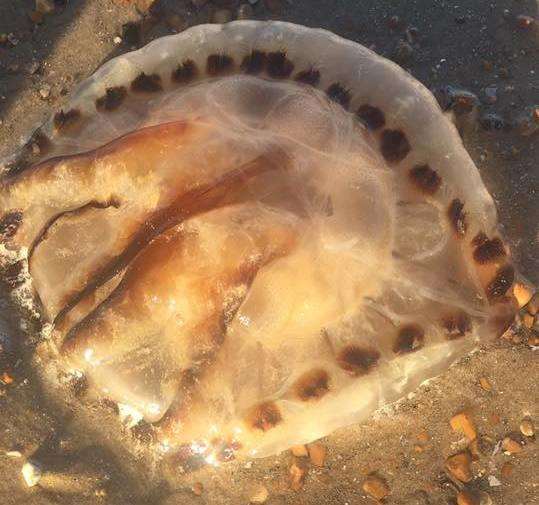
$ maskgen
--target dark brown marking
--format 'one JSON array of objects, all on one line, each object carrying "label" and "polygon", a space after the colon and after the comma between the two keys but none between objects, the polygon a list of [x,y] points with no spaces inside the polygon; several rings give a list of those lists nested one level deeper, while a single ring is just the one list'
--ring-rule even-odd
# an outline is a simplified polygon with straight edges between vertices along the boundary
[{"label": "dark brown marking", "polygon": [[0,219],[0,240],[2,241],[10,239],[14,236],[20,226],[22,222],[23,214],[20,210],[15,210],[7,213],[3,215]]},{"label": "dark brown marking", "polygon": [[182,84],[186,84],[190,82],[195,79],[198,74],[198,69],[195,62],[190,59],[186,59],[173,71],[171,77],[174,82]]},{"label": "dark brown marking", "polygon": [[327,88],[326,93],[329,98],[334,101],[340,104],[343,108],[347,109],[350,103],[351,98],[350,91],[337,82],[332,84]]},{"label": "dark brown marking", "polygon": [[293,70],[294,66],[292,62],[286,57],[286,53],[283,51],[279,51],[273,52],[267,54],[266,68],[269,76],[276,79],[283,79],[289,77]]},{"label": "dark brown marking", "polygon": [[66,112],[62,110],[55,114],[53,118],[53,123],[55,128],[59,131],[63,131],[74,125],[81,117],[81,112],[77,109],[71,109]]},{"label": "dark brown marking", "polygon": [[209,76],[214,77],[228,73],[232,70],[234,66],[234,62],[233,58],[225,54],[212,54],[207,57],[206,71]]},{"label": "dark brown marking", "polygon": [[295,395],[302,401],[307,401],[322,398],[329,390],[329,384],[330,380],[329,375],[323,368],[316,368],[304,373],[294,384],[293,388]]},{"label": "dark brown marking", "polygon": [[263,431],[267,431],[274,427],[282,421],[282,417],[279,409],[274,402],[266,401],[268,402],[263,402],[254,407],[247,415],[247,424],[253,428]]},{"label": "dark brown marking", "polygon": [[311,69],[301,71],[295,75],[295,81],[305,84],[313,86],[317,86],[320,80],[320,71],[313,68],[309,68]]},{"label": "dark brown marking", "polygon": [[142,71],[132,82],[130,87],[132,91],[136,92],[153,93],[157,92],[162,91],[161,79],[158,74],[146,74]]},{"label": "dark brown marking", "polygon": [[356,345],[348,345],[340,351],[337,357],[337,362],[340,367],[349,373],[355,376],[361,376],[367,374],[370,370],[376,366],[380,358],[380,353],[374,348],[361,347]]},{"label": "dark brown marking", "polygon": [[472,246],[476,247],[480,246],[485,243],[488,239],[488,238],[484,232],[479,232],[473,239],[471,243],[473,245]]},{"label": "dark brown marking", "polygon": [[123,86],[117,86],[113,87],[106,88],[106,94],[96,100],[95,104],[97,111],[105,112],[112,111],[116,109],[121,105],[125,98],[127,94],[127,89]]},{"label": "dark brown marking", "polygon": [[397,354],[405,354],[419,350],[424,345],[424,332],[422,328],[415,324],[410,324],[404,326],[400,329],[393,347],[393,352]]},{"label": "dark brown marking", "polygon": [[515,274],[513,266],[508,264],[499,268],[496,274],[490,283],[486,286],[486,292],[489,302],[496,302],[503,297],[514,282]]},{"label": "dark brown marking", "polygon": [[433,195],[439,188],[441,184],[441,179],[437,172],[429,167],[429,165],[426,164],[422,165],[417,165],[410,169],[409,174],[412,183],[421,191],[429,195]]},{"label": "dark brown marking", "polygon": [[404,133],[400,130],[395,130],[387,129],[382,132],[380,149],[384,158],[390,163],[397,163],[403,160],[407,156],[411,149],[411,147]]},{"label": "dark brown marking", "polygon": [[471,331],[471,320],[469,316],[464,311],[460,311],[446,317],[442,321],[443,326],[447,330],[446,337],[449,340],[454,340],[462,337]]},{"label": "dark brown marking", "polygon": [[458,237],[463,237],[465,234],[467,229],[466,214],[464,211],[464,204],[458,199],[454,199],[451,203],[448,209],[448,216],[449,220],[452,225],[454,230]]},{"label": "dark brown marking", "polygon": [[384,126],[385,126],[385,116],[383,112],[378,108],[367,104],[365,104],[357,109],[356,114],[361,121],[371,130],[376,130]]},{"label": "dark brown marking", "polygon": [[255,75],[260,73],[264,70],[266,63],[266,53],[258,50],[253,50],[252,52],[244,57],[240,67],[242,71],[248,74]]},{"label": "dark brown marking", "polygon": [[506,252],[502,240],[499,238],[495,238],[483,241],[481,244],[477,245],[473,253],[474,260],[480,264],[484,264],[496,261],[497,260],[506,256]]}]

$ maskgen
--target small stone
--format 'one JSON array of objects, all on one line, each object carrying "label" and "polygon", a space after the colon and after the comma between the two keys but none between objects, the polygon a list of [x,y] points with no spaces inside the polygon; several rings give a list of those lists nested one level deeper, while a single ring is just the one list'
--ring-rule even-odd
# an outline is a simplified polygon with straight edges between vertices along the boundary
[{"label": "small stone", "polygon": [[412,46],[406,41],[401,39],[397,43],[394,54],[396,61],[403,63],[408,61],[412,57],[414,50]]},{"label": "small stone", "polygon": [[502,478],[506,479],[510,477],[513,471],[513,466],[510,462],[505,462],[502,466],[500,471],[501,475]]},{"label": "small stone", "polygon": [[479,117],[479,122],[482,128],[487,131],[498,131],[503,130],[506,126],[504,119],[498,114],[492,112],[488,112]]},{"label": "small stone", "polygon": [[534,323],[534,318],[531,314],[525,313],[522,317],[522,321],[524,325],[525,326],[530,329],[533,327]]},{"label": "small stone", "polygon": [[475,428],[474,424],[469,414],[465,412],[460,412],[462,413],[457,414],[451,418],[450,422],[451,428],[455,431],[463,434],[471,441],[477,438],[477,432]]},{"label": "small stone", "polygon": [[177,32],[180,32],[184,30],[188,27],[188,23],[184,17],[178,14],[172,14],[166,18],[166,23],[169,28]]},{"label": "small stone", "polygon": [[42,474],[41,466],[37,463],[28,461],[23,466],[21,472],[24,479],[28,487],[33,487],[40,481]]},{"label": "small stone", "polygon": [[516,19],[518,27],[520,28],[527,29],[533,26],[536,22],[536,21],[533,17],[524,15],[518,15]]},{"label": "small stone", "polygon": [[39,61],[34,60],[25,68],[27,68],[27,72],[32,75],[36,74],[37,73],[41,70],[41,65]]},{"label": "small stone", "polygon": [[213,13],[212,20],[213,23],[222,24],[230,22],[232,19],[232,14],[230,10],[226,9],[218,9]]},{"label": "small stone", "polygon": [[250,19],[254,16],[254,11],[251,5],[247,3],[248,4],[244,4],[240,5],[237,11],[237,19]]},{"label": "small stone", "polygon": [[[539,130],[539,105],[534,105],[526,107],[516,118],[515,121],[515,127],[519,134],[525,136],[529,136],[533,134]],[[539,302],[536,302],[536,313]]]},{"label": "small stone", "polygon": [[295,491],[299,491],[303,486],[306,474],[306,470],[295,460],[290,467],[289,471],[290,481],[290,485],[291,489]]},{"label": "small stone", "polygon": [[203,484],[200,482],[195,482],[192,486],[191,491],[197,496],[201,496],[204,488],[203,489]]},{"label": "small stone", "polygon": [[13,46],[14,46],[18,45],[19,41],[19,40],[13,33],[9,33],[7,36],[7,41]]},{"label": "small stone", "polygon": [[502,442],[502,449],[506,452],[510,454],[514,454],[522,452],[523,449],[521,445],[510,437],[505,437]]},{"label": "small stone", "polygon": [[493,475],[489,475],[488,478],[488,482],[490,487],[497,487],[502,485],[501,481],[498,479]]},{"label": "small stone", "polygon": [[481,377],[479,380],[480,385],[482,389],[486,391],[490,391],[492,390],[492,386],[489,380],[485,377]]},{"label": "small stone", "polygon": [[5,453],[7,457],[16,458],[21,458],[22,456],[21,452],[17,450],[11,450],[13,451],[8,451]]},{"label": "small stone", "polygon": [[523,419],[520,424],[520,430],[523,435],[527,437],[533,437],[535,433],[534,426],[533,422],[529,419]]},{"label": "small stone", "polygon": [[327,452],[326,447],[319,443],[313,443],[308,446],[308,450],[310,459],[313,465],[319,467],[323,467],[325,460]]},{"label": "small stone", "polygon": [[35,10],[43,14],[48,14],[54,11],[55,7],[54,2],[51,0],[36,0],[35,3]]},{"label": "small stone", "polygon": [[533,292],[531,288],[519,282],[516,282],[513,287],[513,293],[517,301],[520,309],[527,305],[532,298]]},{"label": "small stone", "polygon": [[369,495],[377,500],[382,500],[390,494],[390,490],[388,485],[385,480],[375,475],[370,475],[364,482],[362,486],[363,490]]},{"label": "small stone", "polygon": [[306,446],[304,445],[296,445],[291,447],[291,451],[294,456],[299,457],[307,457],[308,455],[308,451]]},{"label": "small stone", "polygon": [[458,115],[467,114],[477,109],[480,103],[479,98],[473,93],[464,89],[449,85],[434,89],[434,93],[441,107],[444,111],[449,110],[453,110]]},{"label": "small stone", "polygon": [[253,489],[250,495],[249,499],[250,503],[265,503],[269,497],[269,493],[266,487],[261,484],[257,484]]},{"label": "small stone", "polygon": [[485,102],[489,104],[493,104],[497,102],[498,97],[497,96],[498,90],[497,86],[493,85],[489,85],[491,86],[488,86],[483,90]]},{"label": "small stone", "polygon": [[457,495],[457,505],[480,505],[480,500],[473,494],[465,490],[461,490]]},{"label": "small stone", "polygon": [[118,45],[122,43],[122,38],[118,36],[115,36],[113,39],[113,43],[116,45]]},{"label": "small stone", "polygon": [[463,452],[454,455],[448,458],[445,463],[445,467],[453,477],[462,482],[467,482],[471,481],[473,476],[470,465],[471,465],[471,457],[468,452]]},{"label": "small stone", "polygon": [[482,66],[485,71],[490,72],[493,70],[493,64],[492,62],[487,60],[483,60],[482,62]]},{"label": "small stone", "polygon": [[51,86],[47,84],[44,84],[39,90],[39,94],[41,98],[45,100],[45,99],[49,98],[51,91]]}]

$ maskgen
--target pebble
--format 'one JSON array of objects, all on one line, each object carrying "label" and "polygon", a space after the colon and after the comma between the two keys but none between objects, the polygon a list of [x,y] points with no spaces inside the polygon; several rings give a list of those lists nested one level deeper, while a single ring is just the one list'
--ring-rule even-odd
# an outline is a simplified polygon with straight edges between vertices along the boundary
[{"label": "pebble", "polygon": [[362,486],[363,490],[369,495],[377,500],[382,500],[390,494],[390,490],[388,485],[385,480],[377,476],[371,475],[364,482]]},{"label": "pebble", "polygon": [[[525,136],[529,136],[533,134],[539,130],[539,105],[533,105],[527,107],[516,117],[515,122],[515,126],[517,130],[521,135]],[[539,301],[535,306],[539,305]]]},{"label": "pebble", "polygon": [[295,491],[299,491],[303,486],[305,478],[306,472],[305,468],[299,465],[297,461],[294,461],[290,467],[289,470],[290,481],[290,485],[291,489]]},{"label": "pebble", "polygon": [[513,466],[510,462],[506,462],[502,465],[500,473],[502,478],[506,479],[510,477],[513,471]]},{"label": "pebble", "polygon": [[13,33],[9,33],[7,36],[7,40],[10,44],[14,46],[18,45],[19,41],[19,40]]},{"label": "pebble", "polygon": [[475,440],[477,437],[477,432],[472,419],[470,415],[465,412],[461,412],[452,417],[450,421],[451,428],[456,432],[464,434],[469,441]]},{"label": "pebble", "polygon": [[510,454],[514,454],[522,452],[523,449],[521,445],[510,437],[505,437],[502,442],[502,448],[505,452]]},{"label": "pebble", "polygon": [[396,46],[394,55],[396,60],[402,63],[408,61],[412,57],[414,50],[410,43],[402,39],[398,41]]},{"label": "pebble", "polygon": [[308,455],[308,451],[306,446],[304,445],[296,445],[291,447],[291,451],[294,456],[299,457],[307,457]]},{"label": "pebble", "polygon": [[531,299],[533,295],[533,291],[527,286],[518,282],[513,285],[513,293],[517,301],[520,309],[526,306]]},{"label": "pebble", "polygon": [[527,29],[531,27],[535,24],[536,24],[536,20],[533,17],[524,15],[520,15],[516,17],[517,25],[521,28]]},{"label": "pebble", "polygon": [[248,4],[244,4],[240,5],[237,11],[237,19],[250,19],[254,16],[254,11],[251,5],[247,3]]},{"label": "pebble", "polygon": [[492,390],[492,386],[489,380],[485,377],[481,377],[479,380],[480,385],[482,389],[486,391],[490,391]]},{"label": "pebble", "polygon": [[501,481],[498,479],[493,475],[489,475],[488,478],[488,482],[490,487],[497,487],[502,485]]},{"label": "pebble", "polygon": [[203,489],[203,484],[200,482],[195,482],[192,486],[191,491],[197,496],[201,496],[204,488]]},{"label": "pebble", "polygon": [[457,505],[480,505],[480,502],[478,498],[473,494],[465,490],[461,490],[457,495]]},{"label": "pebble", "polygon": [[118,45],[122,43],[122,38],[118,36],[115,36],[113,39],[113,43],[116,45]]},{"label": "pebble", "polygon": [[253,489],[250,495],[249,499],[250,503],[265,503],[269,497],[269,493],[266,487],[261,484],[257,484]]},{"label": "pebble", "polygon": [[226,9],[218,9],[213,13],[212,20],[213,23],[222,24],[230,22],[232,19],[232,14],[230,10]]},{"label": "pebble", "polygon": [[534,425],[532,421],[529,419],[523,419],[520,424],[520,431],[524,436],[529,437],[533,437],[535,433]]},{"label": "pebble", "polygon": [[311,462],[314,466],[323,467],[325,460],[327,452],[326,447],[320,443],[313,443],[308,446],[308,451]]},{"label": "pebble", "polygon": [[470,465],[471,465],[471,456],[466,452],[462,452],[449,457],[445,462],[445,466],[448,471],[453,477],[462,482],[467,482],[471,481],[473,476]]},{"label": "pebble", "polygon": [[36,485],[40,481],[42,474],[41,466],[37,463],[28,461],[23,466],[21,472],[25,482],[28,487],[32,487]]},{"label": "pebble", "polygon": [[478,107],[480,103],[479,98],[473,93],[467,90],[449,85],[434,90],[435,95],[439,101],[440,105],[443,110],[453,110],[457,115],[469,113]]},{"label": "pebble", "polygon": [[48,14],[54,11],[55,7],[54,2],[51,0],[36,0],[35,3],[35,11],[40,13],[43,14]]},{"label": "pebble", "polygon": [[487,131],[498,131],[503,130],[506,126],[504,119],[500,115],[496,113],[491,112],[487,112],[479,118],[479,122],[483,129]]},{"label": "pebble", "polygon": [[493,85],[489,85],[491,86],[488,86],[483,90],[485,102],[489,104],[493,104],[497,102],[498,97],[497,96],[498,90],[497,86]]}]

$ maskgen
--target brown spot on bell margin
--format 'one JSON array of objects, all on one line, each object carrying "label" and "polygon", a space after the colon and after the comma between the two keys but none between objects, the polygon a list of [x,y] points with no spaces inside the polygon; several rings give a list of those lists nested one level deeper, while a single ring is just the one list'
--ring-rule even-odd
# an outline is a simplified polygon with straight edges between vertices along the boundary
[{"label": "brown spot on bell margin", "polygon": [[449,340],[454,340],[462,337],[471,331],[471,321],[469,315],[462,311],[456,313],[446,317],[443,319],[442,323],[445,329],[447,330],[446,337]]},{"label": "brown spot on bell margin", "polygon": [[432,195],[438,190],[441,184],[441,179],[437,172],[429,167],[429,165],[425,164],[423,165],[415,165],[409,172],[409,176],[412,183],[425,194]]},{"label": "brown spot on bell margin", "polygon": [[296,74],[295,79],[298,82],[309,85],[314,86],[318,85],[320,78],[320,72],[314,68],[310,68],[310,69],[302,71]]},{"label": "brown spot on bell margin", "polygon": [[125,98],[127,94],[127,89],[123,86],[107,87],[105,95],[97,99],[95,103],[96,109],[102,112],[115,110],[121,105]]},{"label": "brown spot on bell margin", "polygon": [[343,108],[347,109],[349,105],[351,97],[350,95],[350,91],[343,86],[339,83],[333,83],[327,88],[326,93],[329,98],[334,101],[340,104]]},{"label": "brown spot on bell margin", "polygon": [[411,149],[411,147],[404,133],[400,130],[395,130],[387,129],[382,132],[380,148],[383,156],[389,163],[397,163],[403,160],[407,156]]},{"label": "brown spot on bell margin", "polygon": [[397,354],[405,354],[419,350],[423,346],[424,340],[424,330],[418,325],[414,324],[410,324],[404,326],[400,329],[393,347],[393,352]]},{"label": "brown spot on bell margin", "polygon": [[247,416],[247,424],[254,429],[258,429],[262,431],[267,431],[274,427],[282,421],[282,417],[279,409],[275,403],[270,401],[266,402],[262,402],[251,409]]},{"label": "brown spot on bell margin", "polygon": [[378,108],[367,104],[363,104],[357,111],[356,114],[361,121],[371,130],[377,130],[385,125],[385,117],[383,112]]},{"label": "brown spot on bell margin", "polygon": [[132,91],[137,92],[143,92],[152,93],[162,91],[161,79],[158,74],[146,74],[142,72],[133,80],[130,87]]},{"label": "brown spot on bell margin", "polygon": [[253,50],[250,54],[245,56],[241,64],[241,70],[248,74],[255,75],[260,73],[264,70],[266,63],[266,53],[258,50]]},{"label": "brown spot on bell margin", "polygon": [[212,54],[207,57],[206,71],[209,76],[214,77],[228,73],[233,69],[234,65],[234,61],[232,57],[225,54]]},{"label": "brown spot on bell margin", "polygon": [[171,77],[174,82],[182,84],[186,84],[192,81],[198,74],[198,70],[195,62],[190,59],[186,59],[173,71]]},{"label": "brown spot on bell margin", "polygon": [[471,243],[473,247],[477,247],[481,245],[486,242],[488,238],[484,232],[479,232],[473,239]]},{"label": "brown spot on bell margin", "polygon": [[267,58],[266,67],[268,75],[273,78],[277,79],[281,79],[289,77],[293,70],[294,66],[292,62],[286,57],[286,53],[282,51],[272,52],[267,54]]},{"label": "brown spot on bell margin", "polygon": [[22,222],[23,215],[21,211],[15,210],[16,211],[11,211],[3,215],[0,219],[0,240],[4,241],[9,239],[13,237],[17,231],[20,226]]},{"label": "brown spot on bell margin", "polygon": [[481,243],[477,245],[473,253],[474,260],[480,264],[490,263],[506,256],[506,252],[502,240],[499,238],[495,238],[490,240],[486,239]]},{"label": "brown spot on bell margin", "polygon": [[454,199],[451,203],[448,209],[448,216],[450,223],[451,223],[456,234],[460,237],[464,236],[467,230],[466,215],[464,211],[464,204],[458,199]]},{"label": "brown spot on bell margin", "polygon": [[337,357],[337,363],[341,368],[355,376],[359,376],[367,374],[371,369],[377,365],[381,354],[374,348],[361,347],[356,345],[348,345],[340,351]]},{"label": "brown spot on bell margin", "polygon": [[53,123],[55,128],[59,131],[63,131],[74,125],[81,117],[81,112],[77,109],[71,109],[66,112],[62,110],[55,114],[53,118]]},{"label": "brown spot on bell margin", "polygon": [[495,302],[502,298],[512,285],[514,281],[515,274],[513,266],[508,264],[499,268],[492,281],[487,285],[486,290],[487,297],[490,302]]},{"label": "brown spot on bell margin", "polygon": [[316,368],[304,373],[294,384],[293,389],[294,393],[300,400],[305,401],[316,399],[319,399],[325,395],[329,390],[329,375],[323,368]]}]

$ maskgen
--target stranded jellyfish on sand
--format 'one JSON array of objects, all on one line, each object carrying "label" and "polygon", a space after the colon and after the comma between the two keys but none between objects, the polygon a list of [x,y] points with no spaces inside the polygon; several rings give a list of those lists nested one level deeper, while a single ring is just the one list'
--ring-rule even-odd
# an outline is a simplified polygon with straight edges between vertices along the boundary
[{"label": "stranded jellyfish on sand", "polygon": [[157,443],[169,447],[224,445],[230,450],[261,457],[320,437],[337,428],[365,418],[380,406],[398,399],[484,341],[502,333],[511,322],[516,308],[511,289],[515,276],[508,249],[498,232],[495,206],[456,131],[429,92],[402,69],[365,48],[325,31],[286,23],[242,21],[222,25],[200,25],[109,61],[79,87],[67,105],[31,136],[29,143],[5,165],[0,192],[0,229],[4,279],[19,295],[25,286],[49,334],[41,353],[58,372],[76,370],[85,376],[94,393],[136,410],[152,427]]}]

